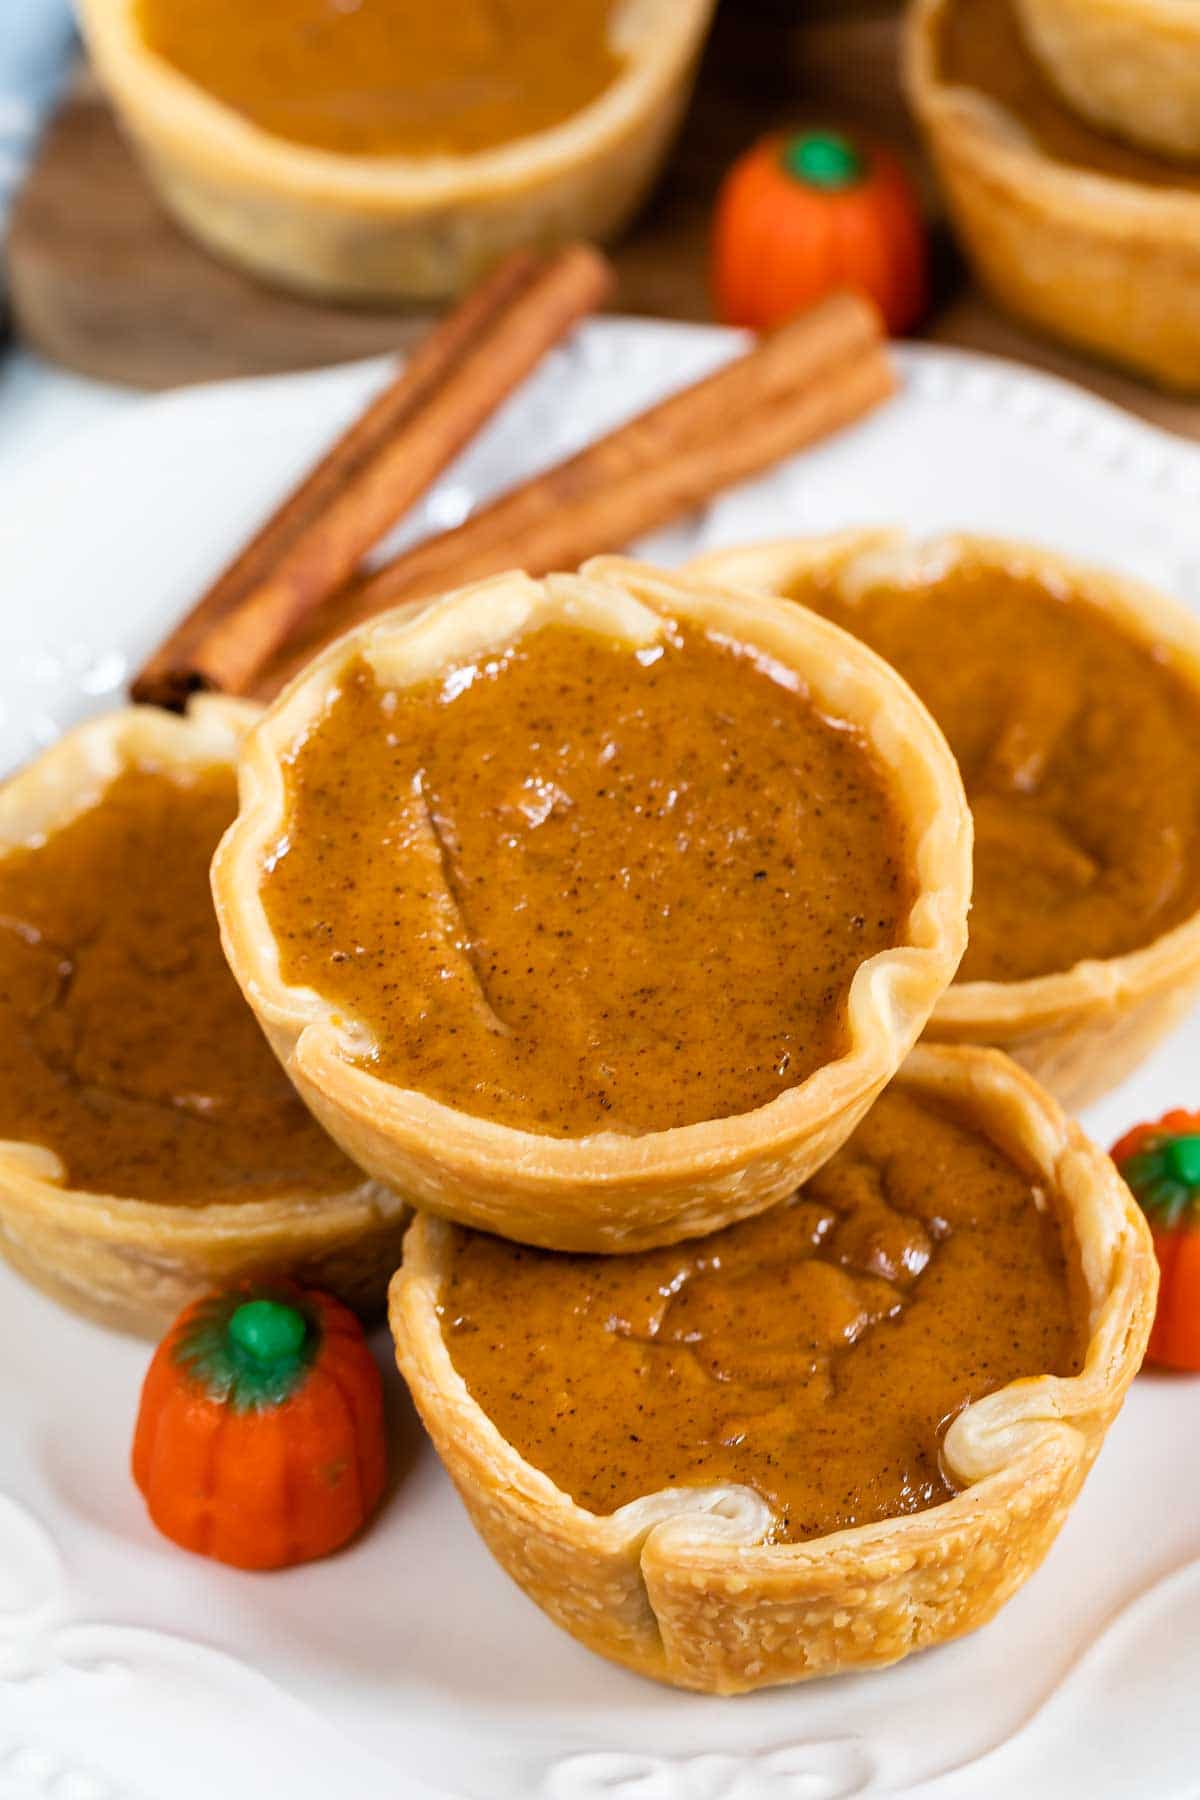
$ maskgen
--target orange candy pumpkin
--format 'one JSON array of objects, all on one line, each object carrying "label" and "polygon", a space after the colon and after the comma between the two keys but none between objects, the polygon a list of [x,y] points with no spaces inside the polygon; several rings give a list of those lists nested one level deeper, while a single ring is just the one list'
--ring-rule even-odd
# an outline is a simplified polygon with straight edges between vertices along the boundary
[{"label": "orange candy pumpkin", "polygon": [[245,1569],[274,1569],[324,1556],[354,1536],[378,1504],[387,1477],[381,1377],[358,1322],[346,1308],[322,1293],[271,1281],[205,1297],[182,1312],[158,1347],[145,1379],[133,1445],[132,1470],[156,1528],[184,1548]]},{"label": "orange candy pumpkin", "polygon": [[1182,1370],[1200,1371],[1200,1113],[1176,1109],[1165,1114],[1160,1120],[1135,1127],[1114,1146],[1110,1154],[1148,1219],[1160,1269],[1160,1285],[1156,1314],[1146,1354],[1147,1361]]},{"label": "orange candy pumpkin", "polygon": [[882,147],[862,145],[839,133],[772,134],[758,143],[732,167],[717,198],[712,247],[712,277],[717,315],[726,323],[762,331],[844,287],[863,292],[876,302],[891,333],[906,332],[916,324],[928,304],[928,245],[918,199],[900,162]]}]

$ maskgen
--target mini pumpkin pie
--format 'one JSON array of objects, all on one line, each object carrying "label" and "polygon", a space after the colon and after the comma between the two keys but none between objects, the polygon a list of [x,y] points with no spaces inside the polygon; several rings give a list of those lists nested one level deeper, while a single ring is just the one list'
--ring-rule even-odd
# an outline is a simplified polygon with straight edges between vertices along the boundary
[{"label": "mini pumpkin pie", "polygon": [[555,1621],[602,1655],[683,1687],[726,1693],[885,1664],[984,1624],[1038,1566],[1063,1522],[1141,1359],[1154,1309],[1156,1270],[1145,1224],[1115,1170],[1024,1071],[997,1052],[964,1047],[920,1046],[835,1158],[784,1204],[696,1243],[606,1260],[529,1249],[424,1216],[411,1226],[389,1304],[398,1361],[425,1424],[481,1535],[506,1570]]},{"label": "mini pumpkin pie", "polygon": [[1025,36],[1040,65],[1069,107],[1094,125],[1159,154],[1200,163],[1200,12],[1192,0],[1017,0]]},{"label": "mini pumpkin pie", "polygon": [[492,261],[515,246],[614,236],[643,197],[675,133],[714,0],[510,0],[502,7],[478,0],[359,0],[353,5],[330,5],[327,0],[280,0],[268,8],[227,0],[80,0],[79,14],[93,60],[168,207],[206,245],[263,276],[300,289],[357,299],[435,298],[463,289]]},{"label": "mini pumpkin pie", "polygon": [[502,576],[370,623],[325,651],[283,694],[245,742],[241,812],[214,861],[214,886],[230,964],[301,1094],[351,1156],[419,1205],[515,1238],[566,1249],[624,1251],[702,1233],[778,1200],[838,1146],[915,1039],[963,953],[971,829],[954,762],[929,716],[892,670],[846,634],[798,608],[669,579],[635,564],[599,560],[577,576]]},{"label": "mini pumpkin pie", "polygon": [[400,1202],[352,1166],[306,1111],[276,1063],[223,961],[207,877],[213,848],[236,809],[235,756],[256,708],[216,698],[200,698],[183,719],[148,708],[129,708],[74,730],[0,788],[0,1250],[20,1272],[67,1305],[115,1326],[155,1335],[186,1301],[221,1283],[264,1271],[301,1274],[362,1308],[380,1305],[399,1250],[405,1218]]},{"label": "mini pumpkin pie", "polygon": [[[1200,391],[1200,165],[1187,167],[1105,137],[1065,106],[1023,41],[1013,0],[914,0],[906,28],[906,77],[909,95],[924,129],[956,229],[978,274],[1003,305],[1049,332],[1180,390]],[[1080,0],[1099,14],[1102,0]]]},{"label": "mini pumpkin pie", "polygon": [[1081,1106],[1119,1083],[1190,1008],[1200,984],[1200,626],[1184,609],[1140,585],[1030,547],[961,535],[917,545],[894,533],[870,531],[749,546],[703,557],[690,566],[696,575],[785,594],[853,631],[894,664],[931,708],[958,759],[975,820],[975,876],[968,948],[955,981],[935,1007],[927,1036],[1000,1045],[1025,1064],[1067,1104]]}]

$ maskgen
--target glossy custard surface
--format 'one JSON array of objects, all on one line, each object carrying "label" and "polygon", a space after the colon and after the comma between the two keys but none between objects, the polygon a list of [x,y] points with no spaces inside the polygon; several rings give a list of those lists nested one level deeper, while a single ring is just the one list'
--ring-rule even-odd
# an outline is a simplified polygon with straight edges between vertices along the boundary
[{"label": "glossy custard surface", "polygon": [[820,715],[785,670],[772,673],[743,652],[687,630],[640,649],[555,624],[530,633],[508,651],[403,691],[383,691],[360,665],[289,760],[287,824],[261,890],[287,982],[308,985],[370,1031],[372,1072],[467,1111],[540,1133],[643,1132],[745,1112],[775,1098],[845,1048],[845,994],[860,962],[900,939],[911,906],[910,857],[884,776],[855,732]]},{"label": "glossy custard surface", "polygon": [[623,63],[608,43],[613,0],[135,0],[137,24],[148,47],[193,81],[260,128],[306,147],[361,156],[464,154],[489,149],[559,124],[599,97],[619,74]]},{"label": "glossy custard surface", "polygon": [[1084,958],[1111,958],[1146,944],[1200,908],[1200,708],[1166,664],[1126,636],[1098,610],[1021,574],[968,563],[934,579],[842,595],[833,580],[802,579],[791,593],[865,641],[892,663],[930,708],[959,762],[975,823],[974,886],[968,948],[956,979],[1017,980],[1065,969]]},{"label": "glossy custard surface", "polygon": [[261,1199],[283,1192],[314,1196],[347,1190],[363,1179],[308,1115],[271,1051],[224,962],[207,873],[218,839],[237,811],[233,771],[221,767],[186,780],[151,770],[128,770],[113,781],[94,806],[38,846],[0,858],[0,1138],[46,1145],[66,1164],[66,1185],[88,1191],[179,1204]]},{"label": "glossy custard surface", "polygon": [[921,1510],[951,1496],[938,1456],[945,1428],[960,1408],[1018,1377],[1077,1371],[1082,1347],[1058,1224],[1022,1173],[989,1142],[937,1106],[895,1086],[884,1094],[842,1151],[788,1203],[692,1244],[622,1257],[553,1254],[455,1227],[452,1269],[439,1306],[448,1350],[477,1402],[522,1456],[590,1511],[603,1514],[666,1486],[741,1482],[759,1491],[775,1513],[774,1539],[792,1542]]},{"label": "glossy custard surface", "polygon": [[1106,136],[1074,113],[1059,96],[1024,43],[1013,0],[952,0],[939,24],[938,73],[943,81],[972,88],[996,101],[1020,120],[1040,148],[1049,156],[1063,164],[1142,184],[1200,190],[1200,168],[1173,162]]}]

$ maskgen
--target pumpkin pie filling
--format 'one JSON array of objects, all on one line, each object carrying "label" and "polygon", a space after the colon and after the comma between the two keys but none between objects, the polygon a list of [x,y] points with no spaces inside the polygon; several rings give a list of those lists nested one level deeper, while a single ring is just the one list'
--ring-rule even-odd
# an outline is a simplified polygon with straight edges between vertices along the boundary
[{"label": "pumpkin pie filling", "polygon": [[758,1491],[775,1515],[770,1541],[794,1542],[923,1510],[952,1496],[939,1453],[946,1426],[966,1405],[1021,1377],[1079,1372],[1086,1342],[1085,1308],[1068,1270],[1060,1226],[1044,1195],[1008,1157],[943,1103],[894,1086],[885,1092],[842,1150],[787,1203],[695,1243],[618,1258],[543,1252],[457,1226],[438,1311],[449,1356],[480,1407],[517,1452],[583,1507],[600,1515],[666,1487],[737,1483]]},{"label": "pumpkin pie filling", "polygon": [[1108,136],[1089,125],[1061,100],[1025,44],[1013,0],[953,0],[939,20],[938,76],[945,83],[970,88],[990,98],[1019,120],[1044,154],[1069,166],[1135,183],[1200,191],[1200,169],[1143,151]]},{"label": "pumpkin pie filling", "polygon": [[66,1187],[176,1205],[259,1200],[280,1194],[322,1196],[354,1188],[363,1178],[311,1118],[270,1051],[222,956],[207,871],[217,841],[237,810],[233,770],[219,766],[189,778],[139,766],[117,775],[94,805],[40,843],[0,858],[0,1139],[44,1145],[62,1159]]},{"label": "pumpkin pie filling", "polygon": [[137,24],[148,48],[256,126],[297,144],[337,153],[374,157],[466,154],[486,150],[561,124],[600,96],[620,74],[624,61],[609,45],[612,0],[438,0],[252,0],[137,0]]},{"label": "pumpkin pie filling", "polygon": [[648,1132],[746,1112],[772,1100],[842,1053],[848,1039],[846,996],[858,965],[899,940],[912,903],[911,855],[882,771],[856,731],[819,713],[791,672],[695,629],[669,626],[659,641],[639,647],[555,623],[527,633],[511,647],[404,690],[381,686],[363,662],[350,666],[322,717],[286,759],[286,822],[259,889],[286,983],[311,987],[358,1033],[361,1067],[469,1113],[552,1136]]},{"label": "pumpkin pie filling", "polygon": [[1152,941],[1200,909],[1200,711],[1162,654],[1140,645],[1091,605],[1030,574],[967,563],[908,585],[859,584],[848,594],[834,574],[805,574],[789,594],[861,638],[890,662],[930,707],[959,763],[975,822],[975,877],[968,947],[957,980],[1017,981],[1064,970],[1085,959],[1118,957]]}]

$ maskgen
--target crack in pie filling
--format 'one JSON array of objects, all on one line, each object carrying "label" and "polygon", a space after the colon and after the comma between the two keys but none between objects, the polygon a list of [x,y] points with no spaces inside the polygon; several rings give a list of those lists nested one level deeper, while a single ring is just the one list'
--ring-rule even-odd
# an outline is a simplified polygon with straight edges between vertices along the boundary
[{"label": "crack in pie filling", "polygon": [[912,546],[884,532],[718,551],[694,565],[695,573],[776,590],[851,631],[888,660],[927,704],[955,753],[974,818],[974,883],[967,952],[929,1027],[934,1034],[1000,1044],[1020,1057],[1065,1100],[1078,1105],[1118,1083],[1189,1002],[1200,974],[1200,633],[1190,615],[1148,590],[1025,546],[963,537]]},{"label": "crack in pie filling", "polygon": [[242,808],[214,863],[214,887],[230,965],[302,1094],[351,1156],[419,1204],[509,1237],[569,1250],[626,1250],[697,1235],[778,1200],[842,1141],[911,1043],[962,952],[970,827],[946,745],[902,682],[846,634],[776,599],[733,600],[616,559],[599,559],[577,576],[501,576],[374,623],[330,646],[268,711],[242,757]]},{"label": "crack in pie filling", "polygon": [[771,1508],[766,1542],[795,1542],[933,1507],[955,1492],[941,1463],[943,1431],[963,1407],[1017,1378],[1078,1374],[1087,1334],[1069,1287],[1060,1227],[1041,1190],[990,1142],[934,1101],[889,1088],[836,1156],[787,1202],[692,1244],[619,1258],[561,1255],[456,1228],[438,1312],[449,1354],[478,1405],[520,1455],[588,1511],[605,1514],[664,1487],[722,1482],[748,1484]]},{"label": "crack in pie filling", "polygon": [[213,849],[236,811],[236,751],[256,708],[205,696],[182,719],[150,708],[127,708],[72,731],[0,788],[0,1249],[27,1276],[75,1309],[127,1329],[154,1334],[186,1302],[215,1284],[267,1269],[313,1275],[360,1308],[377,1307],[398,1252],[406,1209],[352,1163],[311,1116],[270,1050],[223,957],[208,875]]}]

